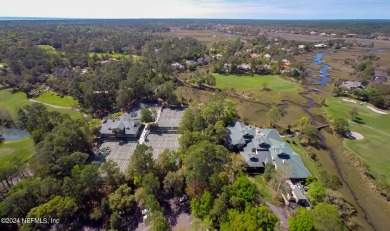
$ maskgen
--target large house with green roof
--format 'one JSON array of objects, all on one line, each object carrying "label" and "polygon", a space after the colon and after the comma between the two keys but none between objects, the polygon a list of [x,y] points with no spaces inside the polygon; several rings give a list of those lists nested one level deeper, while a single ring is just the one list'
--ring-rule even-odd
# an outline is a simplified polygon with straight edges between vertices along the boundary
[{"label": "large house with green roof", "polygon": [[229,149],[239,151],[240,155],[244,158],[247,164],[247,169],[250,171],[263,171],[266,164],[273,164],[276,169],[281,168],[286,168],[287,178],[291,180],[303,180],[311,175],[303,163],[299,155],[295,152],[292,149],[281,137],[275,129],[262,129],[248,126],[238,120],[235,124],[227,127],[228,131],[227,144]]}]

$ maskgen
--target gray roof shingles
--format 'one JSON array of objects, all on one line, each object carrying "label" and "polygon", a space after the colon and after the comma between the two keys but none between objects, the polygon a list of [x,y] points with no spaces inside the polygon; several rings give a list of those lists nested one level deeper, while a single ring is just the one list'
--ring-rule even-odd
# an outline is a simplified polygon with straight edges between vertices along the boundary
[{"label": "gray roof shingles", "polygon": [[[289,178],[298,179],[306,178],[311,175],[303,163],[299,155],[291,149],[291,147],[283,140],[275,129],[260,129],[247,126],[241,122],[237,121],[233,126],[228,126],[228,141],[232,145],[243,144],[244,146],[240,153],[247,162],[248,167],[264,167],[265,164],[272,164],[277,168],[281,168],[284,166],[288,166],[288,172]],[[251,139],[247,141],[245,146],[243,138],[249,134]]]},{"label": "gray roof shingles", "polygon": [[137,135],[139,131],[141,126],[140,122],[133,118],[129,115],[125,115],[118,119],[113,120],[109,119],[106,123],[102,125],[100,132],[101,134],[108,135],[114,135],[113,130],[116,128],[122,129],[125,135],[135,136]]}]

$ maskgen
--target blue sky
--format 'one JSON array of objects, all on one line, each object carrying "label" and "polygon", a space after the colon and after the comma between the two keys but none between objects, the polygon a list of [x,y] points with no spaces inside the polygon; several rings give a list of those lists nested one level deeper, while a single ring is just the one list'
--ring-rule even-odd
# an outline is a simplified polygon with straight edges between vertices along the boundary
[{"label": "blue sky", "polygon": [[44,17],[67,18],[222,18],[226,19],[230,18],[235,19],[390,19],[390,0],[1,0],[0,17]]}]

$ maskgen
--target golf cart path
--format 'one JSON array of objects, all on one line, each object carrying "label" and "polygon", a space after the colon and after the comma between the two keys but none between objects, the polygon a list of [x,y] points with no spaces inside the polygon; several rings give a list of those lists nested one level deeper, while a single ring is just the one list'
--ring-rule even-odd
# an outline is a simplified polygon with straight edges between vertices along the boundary
[{"label": "golf cart path", "polygon": [[37,103],[40,103],[45,105],[48,106],[59,109],[66,109],[70,110],[73,108],[71,107],[67,107],[61,106],[50,104],[44,103],[33,99],[29,99],[29,101]]}]

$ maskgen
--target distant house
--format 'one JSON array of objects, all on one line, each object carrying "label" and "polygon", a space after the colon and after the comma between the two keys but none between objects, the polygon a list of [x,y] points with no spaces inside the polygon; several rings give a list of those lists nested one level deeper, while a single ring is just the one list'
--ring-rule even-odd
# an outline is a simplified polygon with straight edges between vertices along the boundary
[{"label": "distant house", "polygon": [[200,65],[205,65],[208,63],[204,61],[206,60],[202,57],[201,57],[197,59],[197,63]]},{"label": "distant house", "polygon": [[142,125],[139,119],[132,118],[130,115],[125,115],[121,117],[114,119],[108,119],[102,126],[100,131],[101,135],[101,137],[105,138],[109,137],[126,138],[137,138],[141,129],[141,125]]},{"label": "distant house", "polygon": [[312,32],[311,30],[310,35],[317,35],[317,32],[313,31]]},{"label": "distant house", "polygon": [[256,58],[260,57],[260,55],[256,53],[254,53],[249,56],[252,58]]},{"label": "distant house", "polygon": [[194,65],[197,63],[195,61],[191,60],[187,60],[185,61],[186,65]]},{"label": "distant house", "polygon": [[246,64],[242,63],[242,64],[237,65],[237,69],[244,71],[250,71],[252,69],[250,64]]},{"label": "distant house", "polygon": [[240,155],[244,158],[247,164],[247,171],[263,171],[266,165],[270,164],[274,165],[276,169],[283,168],[286,170],[287,178],[291,180],[303,180],[311,175],[303,163],[299,155],[291,149],[291,148],[281,137],[275,129],[263,129],[247,126],[241,122],[238,121],[233,125],[227,127],[227,145],[229,149],[239,151]]},{"label": "distant house", "polygon": [[357,34],[347,34],[343,37],[350,38],[357,37]]},{"label": "distant house", "polygon": [[388,80],[388,76],[387,73],[381,70],[375,70],[374,79],[375,82],[379,82],[382,83],[387,81]]},{"label": "distant house", "polygon": [[205,54],[204,56],[204,60],[206,63],[210,63],[212,61],[212,57],[209,55]]},{"label": "distant house", "polygon": [[318,34],[321,36],[326,36],[326,33],[323,32],[323,33]]},{"label": "distant house", "polygon": [[298,49],[302,49],[301,50],[305,49],[305,45],[298,45]]},{"label": "distant house", "polygon": [[227,63],[224,63],[223,67],[223,71],[226,73],[229,73],[231,69],[231,65]]},{"label": "distant house", "polygon": [[285,69],[289,67],[291,63],[289,60],[285,59],[283,59],[282,62],[282,69]]},{"label": "distant house", "polygon": [[58,68],[55,70],[55,74],[57,75],[68,76],[73,74],[74,72],[75,71],[65,68]]},{"label": "distant house", "polygon": [[325,48],[328,46],[322,43],[320,44],[315,44],[314,47],[317,48]]},{"label": "distant house", "polygon": [[172,67],[178,70],[185,70],[185,66],[177,62],[175,62],[171,64]]},{"label": "distant house", "polygon": [[362,82],[356,81],[344,81],[340,86],[348,89],[349,90],[360,88],[358,89],[364,89],[364,86],[360,83]]}]

